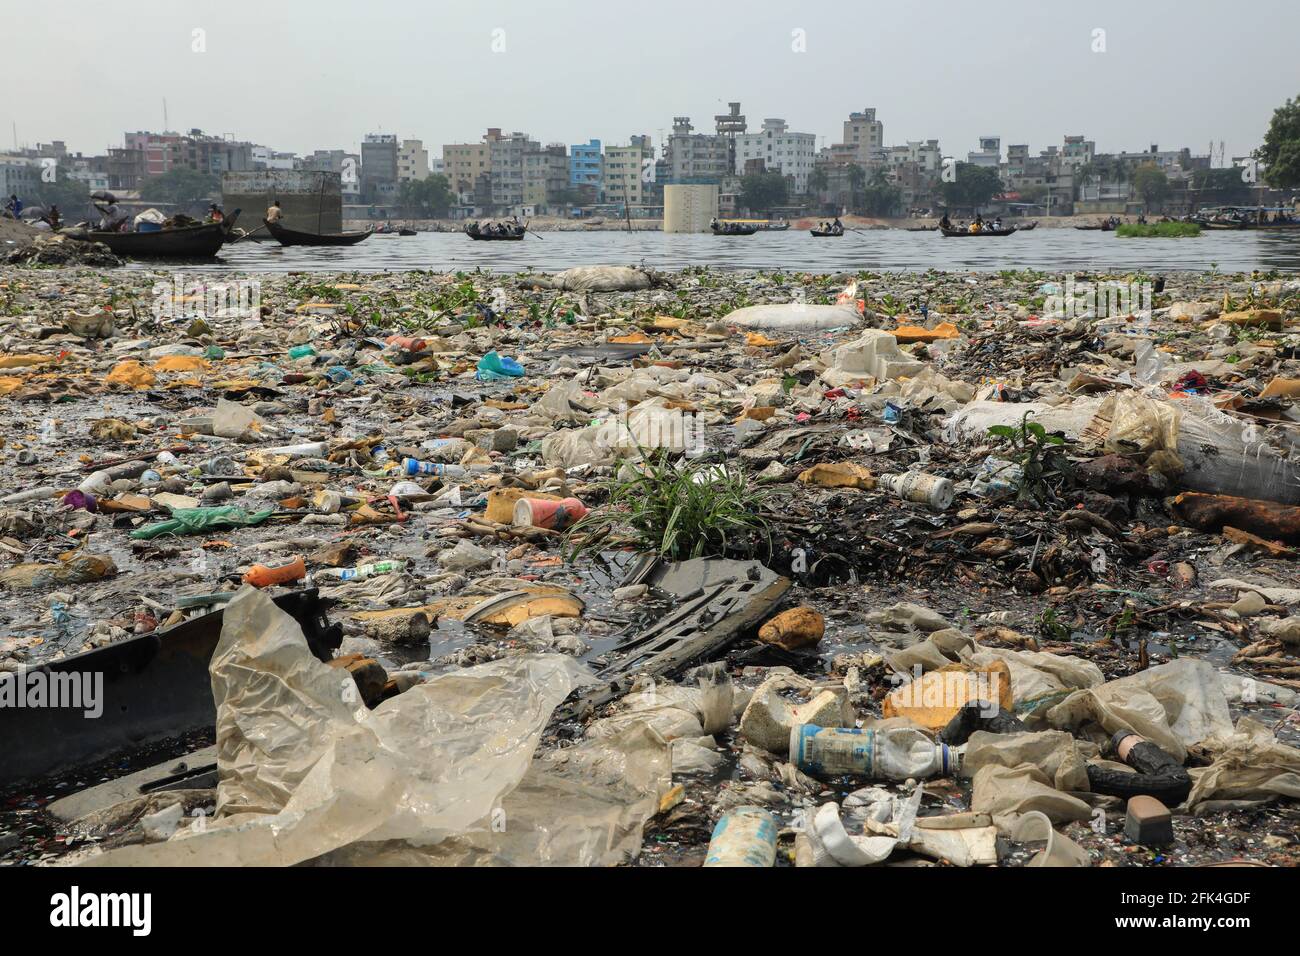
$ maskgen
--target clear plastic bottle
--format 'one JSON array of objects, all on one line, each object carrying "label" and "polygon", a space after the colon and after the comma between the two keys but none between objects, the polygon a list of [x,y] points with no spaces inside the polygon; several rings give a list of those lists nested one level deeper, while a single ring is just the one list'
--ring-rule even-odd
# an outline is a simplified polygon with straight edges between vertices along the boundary
[{"label": "clear plastic bottle", "polygon": [[463,477],[468,473],[466,468],[459,465],[434,462],[426,462],[411,458],[403,458],[402,463],[402,471],[408,476],[421,475],[432,475],[442,477]]},{"label": "clear plastic bottle", "polygon": [[403,570],[408,563],[404,560],[390,560],[361,565],[351,568],[342,568],[338,569],[328,568],[316,572],[316,577],[324,577],[342,581],[358,581],[367,579],[371,577]]}]

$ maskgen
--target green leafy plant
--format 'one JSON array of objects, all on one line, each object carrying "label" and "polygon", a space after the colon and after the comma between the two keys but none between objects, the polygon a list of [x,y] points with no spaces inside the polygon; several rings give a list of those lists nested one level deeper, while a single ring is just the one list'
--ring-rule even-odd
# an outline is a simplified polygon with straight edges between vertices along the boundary
[{"label": "green leafy plant", "polygon": [[1049,434],[1041,423],[1030,420],[1031,413],[1026,412],[1019,426],[997,425],[989,427],[988,434],[1002,440],[1007,447],[1005,457],[1019,465],[1022,473],[1016,501],[1023,503],[1028,502],[1044,503],[1056,497],[1052,486],[1070,477],[1072,469],[1065,453],[1066,441],[1061,435]]},{"label": "green leafy plant", "polygon": [[622,468],[620,474],[603,485],[609,496],[607,505],[588,514],[568,530],[567,543],[570,559],[595,547],[611,533],[626,536],[639,551],[652,552],[673,560],[754,552],[760,540],[770,539],[770,526],[759,510],[768,492],[752,483],[743,472],[723,465],[703,463],[677,464],[665,450],[642,451],[645,461]]}]

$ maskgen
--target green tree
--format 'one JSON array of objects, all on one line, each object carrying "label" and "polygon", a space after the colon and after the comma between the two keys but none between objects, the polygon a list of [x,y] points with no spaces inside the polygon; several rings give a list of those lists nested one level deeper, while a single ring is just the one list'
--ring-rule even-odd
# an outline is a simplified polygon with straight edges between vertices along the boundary
[{"label": "green tree", "polygon": [[1142,197],[1144,205],[1148,211],[1156,207],[1169,195],[1170,189],[1167,174],[1156,165],[1152,163],[1141,165],[1133,174],[1132,179],[1133,186],[1138,195]]},{"label": "green tree", "polygon": [[446,177],[436,173],[421,180],[404,181],[399,188],[399,202],[407,210],[408,214],[416,218],[438,218],[445,217],[454,198]]},{"label": "green tree", "polygon": [[862,167],[855,164],[848,167],[847,176],[850,186],[849,207],[853,210],[861,210],[867,178],[866,172]]},{"label": "green tree", "polygon": [[785,176],[778,172],[749,173],[741,178],[741,203],[752,212],[765,212],[786,202],[788,197],[788,186]]},{"label": "green tree", "polygon": [[1003,193],[1003,186],[996,169],[968,163],[957,162],[954,181],[943,183],[942,191],[945,202],[950,206],[976,209],[987,204],[993,197]]},{"label": "green tree", "polygon": [[1293,99],[1289,98],[1283,106],[1276,109],[1264,138],[1263,145],[1254,152],[1254,156],[1265,165],[1265,177],[1268,184],[1276,188],[1289,188],[1300,186],[1300,97]]},{"label": "green tree", "polygon": [[1193,189],[1199,192],[1213,194],[1213,202],[1222,204],[1245,203],[1251,199],[1251,189],[1241,178],[1241,167],[1198,169],[1193,172],[1191,185]]},{"label": "green tree", "polygon": [[825,190],[828,186],[829,180],[825,166],[816,166],[809,175],[807,182],[807,188],[809,192],[818,193]]},{"label": "green tree", "polygon": [[62,220],[66,222],[75,222],[88,216],[90,212],[89,188],[84,181],[69,178],[60,166],[56,172],[56,178],[51,182],[39,181],[34,192],[35,202],[42,206],[48,211],[51,206],[58,206]]},{"label": "green tree", "polygon": [[182,167],[177,167],[165,173],[145,179],[140,187],[141,198],[146,201],[186,206],[204,203],[217,199],[220,195],[220,180],[216,175]]}]

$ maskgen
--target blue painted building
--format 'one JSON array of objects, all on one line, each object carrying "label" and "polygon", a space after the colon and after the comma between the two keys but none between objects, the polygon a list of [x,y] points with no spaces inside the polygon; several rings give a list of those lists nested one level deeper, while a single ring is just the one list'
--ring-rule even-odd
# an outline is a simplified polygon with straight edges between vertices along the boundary
[{"label": "blue painted building", "polygon": [[602,181],[602,145],[600,140],[592,139],[586,144],[570,145],[569,176],[571,186],[591,185],[599,189]]}]

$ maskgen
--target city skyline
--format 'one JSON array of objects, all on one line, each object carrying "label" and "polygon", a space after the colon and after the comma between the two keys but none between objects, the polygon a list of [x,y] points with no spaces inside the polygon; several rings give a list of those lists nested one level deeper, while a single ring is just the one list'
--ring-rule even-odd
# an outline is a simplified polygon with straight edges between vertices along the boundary
[{"label": "city skyline", "polygon": [[[1230,76],[1184,66],[1198,56],[1202,3],[1093,4],[1085,11],[1044,11],[1008,0],[971,8],[939,2],[917,27],[915,12],[837,4],[809,11],[788,3],[761,3],[734,15],[667,0],[620,36],[586,47],[572,27],[611,7],[579,0],[537,7],[501,2],[437,10],[436,18],[405,0],[388,0],[365,8],[379,44],[354,28],[339,30],[357,11],[352,5],[283,3],[267,11],[240,2],[206,11],[139,0],[129,33],[108,23],[91,40],[66,28],[73,19],[35,10],[11,59],[38,79],[0,108],[9,146],[61,139],[75,152],[95,153],[120,143],[124,131],[198,128],[300,154],[323,148],[354,148],[371,131],[421,139],[428,146],[479,141],[488,126],[527,131],[544,142],[625,142],[639,132],[661,147],[675,116],[688,116],[703,130],[729,101],[740,100],[752,131],[773,116],[816,136],[818,148],[835,142],[846,112],[869,106],[879,110],[891,145],[938,137],[946,155],[962,156],[988,134],[1038,150],[1074,133],[1095,141],[1099,153],[1188,146],[1198,154],[1223,141],[1225,162],[1258,146],[1273,110],[1298,90],[1284,58],[1254,57],[1235,62]],[[1270,0],[1252,8],[1252,17],[1216,21],[1216,35],[1225,48],[1253,41],[1264,23],[1273,29],[1300,24],[1296,8]],[[103,72],[94,63],[106,46],[120,50],[149,49],[153,68]],[[47,65],[49,48],[72,48],[72,62],[53,74]],[[299,66],[277,69],[305,52],[312,55]],[[93,109],[86,110],[86,89],[100,93]],[[93,8],[77,0],[62,9]]]}]

